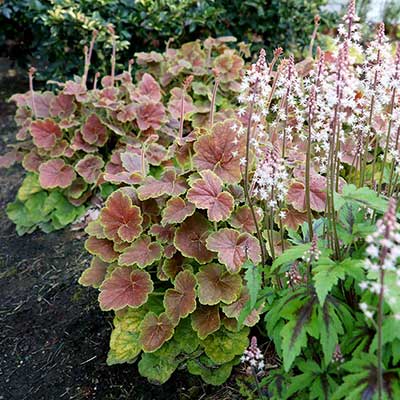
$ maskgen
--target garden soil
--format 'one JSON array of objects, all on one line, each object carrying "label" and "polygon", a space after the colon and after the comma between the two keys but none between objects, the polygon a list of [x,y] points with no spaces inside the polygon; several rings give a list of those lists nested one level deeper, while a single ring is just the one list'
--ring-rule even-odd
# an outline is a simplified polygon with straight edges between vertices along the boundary
[{"label": "garden soil", "polygon": [[[77,282],[82,271],[88,266],[89,257],[84,250],[82,233],[73,232],[67,229],[49,234],[38,232],[20,237],[16,234],[14,225],[8,220],[5,210],[7,203],[13,200],[24,176],[24,170],[16,165],[7,170],[0,171],[0,400],[107,399],[164,399],[228,399],[238,398],[229,387],[217,388],[204,386],[200,380],[178,371],[164,386],[152,385],[138,375],[137,366],[127,364],[110,367],[106,365],[109,338],[112,327],[112,314],[101,312],[98,306],[96,290],[80,287]],[[10,75],[9,65],[3,61],[0,65],[0,154],[5,153],[7,144],[15,142],[16,128],[13,117],[15,106],[6,101],[12,93],[27,91],[27,80]]]}]

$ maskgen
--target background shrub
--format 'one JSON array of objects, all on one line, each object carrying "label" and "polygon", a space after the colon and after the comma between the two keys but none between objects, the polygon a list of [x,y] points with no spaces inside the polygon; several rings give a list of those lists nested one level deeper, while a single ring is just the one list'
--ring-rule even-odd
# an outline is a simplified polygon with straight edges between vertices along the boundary
[{"label": "background shrub", "polygon": [[[108,39],[106,26],[111,23],[118,34],[117,45],[120,60],[129,60],[134,52],[159,48],[163,50],[170,37],[179,45],[190,40],[209,36],[234,35],[240,40],[257,41],[259,46],[263,43],[269,50],[279,46],[300,55],[309,42],[313,27],[313,16],[320,12],[320,8],[327,0],[291,0],[283,2],[276,0],[229,1],[225,0],[180,1],[166,0],[156,2],[147,0],[134,1],[122,0],[35,0],[5,0],[0,7],[0,43],[3,43],[0,52],[18,60],[23,65],[33,63],[41,73],[37,77],[44,79],[61,79],[80,72],[83,44],[87,43],[93,29],[99,30],[97,58],[92,61],[99,71],[104,74],[111,45]],[[330,24],[332,17],[324,13],[322,23],[325,27]]]}]

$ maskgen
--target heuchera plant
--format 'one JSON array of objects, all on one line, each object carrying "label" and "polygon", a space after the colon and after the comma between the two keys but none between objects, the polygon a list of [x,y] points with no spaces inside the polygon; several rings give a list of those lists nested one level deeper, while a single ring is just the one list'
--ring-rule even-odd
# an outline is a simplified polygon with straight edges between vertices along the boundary
[{"label": "heuchera plant", "polygon": [[[253,234],[254,226],[246,219],[249,209],[244,204],[243,192],[238,184],[241,180],[240,160],[232,156],[232,151],[244,155],[245,147],[244,141],[232,142],[235,126],[241,122],[230,118],[192,131],[185,125],[183,137],[177,136],[167,149],[168,154],[157,169],[144,169],[137,181],[112,193],[107,200],[97,220],[90,222],[86,230],[89,234],[86,249],[95,256],[89,269],[84,272],[80,280],[82,284],[100,288],[99,301],[102,310],[115,310],[114,330],[111,337],[108,363],[131,362],[140,355],[139,371],[153,381],[165,382],[180,364],[185,364],[191,373],[201,375],[206,382],[218,385],[226,380],[248,344],[248,327],[256,324],[259,319],[258,311],[254,310],[239,326],[237,319],[248,298],[242,267],[247,259],[256,264],[261,261],[259,243]],[[216,112],[214,118],[219,119],[222,113]]]},{"label": "heuchera plant", "polygon": [[[11,100],[17,104],[16,121],[19,128],[17,139],[20,143],[14,146],[10,152],[0,157],[1,166],[7,167],[18,161],[22,161],[22,165],[29,174],[23,184],[23,192],[8,208],[9,217],[14,221],[20,234],[33,231],[37,226],[46,231],[60,228],[73,221],[84,213],[84,208],[99,191],[104,195],[110,193],[115,185],[137,183],[147,174],[149,169],[156,168],[165,160],[169,158],[166,145],[173,141],[176,127],[192,122],[197,127],[207,117],[212,102],[217,108],[223,105],[224,113],[216,113],[216,119],[232,114],[244,62],[239,52],[226,46],[235,38],[229,37],[188,43],[177,49],[167,48],[165,53],[137,53],[136,84],[132,77],[132,59],[127,70],[117,75],[115,68],[115,36],[112,28],[109,29],[114,44],[111,62],[111,73],[99,81],[99,74],[95,74],[90,88],[88,82],[91,56],[95,47],[96,31],[89,47],[85,47],[85,66],[83,75],[65,83],[50,82],[59,88],[55,91],[36,92],[33,86],[34,68],[29,71],[30,89],[27,93],[12,95]],[[219,76],[220,83],[215,90],[209,73],[212,68]],[[60,217],[59,208],[65,208],[69,217]],[[185,89],[184,80],[191,75],[192,83]],[[240,47],[247,53],[247,47]]]}]

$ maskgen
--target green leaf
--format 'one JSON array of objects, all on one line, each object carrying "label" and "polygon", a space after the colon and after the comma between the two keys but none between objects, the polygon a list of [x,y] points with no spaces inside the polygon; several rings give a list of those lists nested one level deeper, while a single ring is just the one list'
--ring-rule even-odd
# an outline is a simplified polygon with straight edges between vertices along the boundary
[{"label": "green leaf", "polygon": [[288,249],[281,255],[275,259],[272,265],[270,270],[271,272],[275,270],[281,266],[285,264],[294,262],[298,259],[303,257],[304,253],[310,249],[311,245],[311,243],[307,243],[305,244],[297,245]]},{"label": "green leaf", "polygon": [[336,285],[339,279],[344,279],[345,275],[345,271],[343,267],[339,264],[332,264],[328,265],[319,265],[312,270],[315,274],[313,278],[314,280],[316,292],[320,303],[322,305],[324,304],[326,297],[334,285]]},{"label": "green leaf", "polygon": [[248,346],[249,342],[248,338],[249,330],[247,327],[237,332],[232,332],[222,329],[208,336],[202,343],[203,346],[208,357],[216,364],[223,364],[231,361],[238,355],[242,355]]},{"label": "green leaf", "polygon": [[141,359],[138,364],[139,373],[150,381],[155,383],[162,384],[168,380],[179,365],[179,361],[172,357],[168,358],[160,356],[156,353],[142,353]]},{"label": "green leaf", "polygon": [[189,372],[194,375],[200,375],[203,380],[208,384],[218,386],[223,384],[229,377],[231,373],[233,365],[237,364],[237,360],[233,360],[225,364],[217,365],[210,360],[207,356],[203,355],[199,359],[189,360],[187,366]]},{"label": "green leaf", "polygon": [[131,362],[140,354],[141,348],[139,341],[140,324],[146,314],[146,310],[134,309],[129,308],[125,313],[119,313],[114,319],[114,328],[111,334],[110,341],[110,350],[107,359],[107,364],[111,365],[128,362]]},{"label": "green leaf", "polygon": [[305,325],[309,318],[304,318],[300,317],[299,320],[293,320],[288,322],[282,329],[280,335],[282,339],[281,343],[283,355],[283,363],[284,369],[287,373],[289,371],[292,364],[295,359],[300,353],[302,348],[307,345],[307,334],[305,329]]},{"label": "green leaf", "polygon": [[238,325],[242,327],[243,323],[250,314],[256,307],[258,296],[262,286],[262,274],[260,268],[259,268],[249,261],[246,261],[243,266],[246,271],[244,276],[246,280],[246,286],[249,292],[249,299],[244,306],[239,315],[238,321]]},{"label": "green leaf", "polygon": [[384,213],[387,209],[387,201],[381,197],[379,197],[375,191],[369,188],[365,187],[359,188],[357,189],[355,185],[351,184],[344,186],[341,194],[335,193],[335,201],[336,209],[338,209],[344,205],[346,201],[355,201],[359,204],[365,206],[381,213]]},{"label": "green leaf", "polygon": [[31,173],[25,177],[25,178],[21,186],[18,191],[17,195],[17,199],[23,202],[27,200],[30,196],[43,190],[40,185],[38,175]]}]

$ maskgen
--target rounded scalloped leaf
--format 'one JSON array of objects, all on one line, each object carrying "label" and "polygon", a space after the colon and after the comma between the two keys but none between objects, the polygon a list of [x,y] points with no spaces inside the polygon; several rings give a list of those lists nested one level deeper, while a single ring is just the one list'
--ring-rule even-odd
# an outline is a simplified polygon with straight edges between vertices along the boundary
[{"label": "rounded scalloped leaf", "polygon": [[53,117],[66,118],[70,116],[73,112],[75,107],[74,104],[74,98],[73,96],[60,93],[51,100],[50,105],[50,115]]},{"label": "rounded scalloped leaf", "polygon": [[147,312],[146,310],[127,308],[117,314],[114,319],[114,328],[111,334],[110,341],[110,349],[107,358],[107,365],[111,365],[129,362],[132,362],[138,355],[141,351],[141,347],[139,341],[140,324]]},{"label": "rounded scalloped leaf", "polygon": [[187,194],[187,199],[194,204],[198,208],[203,209],[207,209],[207,213],[209,220],[216,222],[223,221],[229,218],[234,207],[234,199],[230,193],[222,191],[222,181],[215,173],[210,170],[205,170],[200,173],[201,178],[194,181]]},{"label": "rounded scalloped leaf", "polygon": [[66,164],[62,159],[52,159],[40,165],[39,170],[39,180],[41,187],[45,189],[49,189],[58,187],[62,188],[66,188],[71,185],[76,176],[75,172],[71,166]]},{"label": "rounded scalloped leaf", "polygon": [[196,108],[193,104],[193,99],[184,91],[180,88],[176,87],[170,91],[171,96],[168,103],[168,109],[174,119],[180,119],[182,111],[182,98],[183,100],[183,114],[185,117],[187,113],[190,113],[196,110]]},{"label": "rounded scalloped leaf", "polygon": [[257,264],[260,262],[260,248],[257,239],[247,233],[240,234],[238,231],[228,228],[224,228],[211,234],[207,239],[207,248],[212,251],[216,251],[218,254],[218,260],[227,267],[229,271],[235,273],[239,271],[246,260],[248,259]]},{"label": "rounded scalloped leaf", "polygon": [[163,384],[168,380],[179,365],[179,361],[174,357],[168,358],[162,357],[152,353],[143,353],[140,360],[138,364],[138,368],[140,375],[148,379],[150,383],[155,383],[159,385]]},{"label": "rounded scalloped leaf", "polygon": [[125,248],[123,252],[119,257],[118,263],[121,265],[129,265],[127,266],[136,265],[140,267],[140,268],[144,268],[152,264],[156,261],[159,260],[162,254],[162,246],[156,242],[151,242],[150,236],[144,235],[132,243],[129,247]]},{"label": "rounded scalloped leaf", "polygon": [[30,172],[38,172],[40,166],[44,160],[43,159],[37,152],[34,148],[30,152],[25,154],[22,161],[22,165],[24,169]]},{"label": "rounded scalloped leaf", "polygon": [[[317,212],[324,212],[326,205],[326,178],[322,176],[318,175],[312,175],[310,178],[310,208]],[[305,212],[307,208],[306,203],[305,184],[301,182],[293,182],[289,188],[287,193],[286,198],[287,203],[293,206],[297,211],[301,212]]]},{"label": "rounded scalloped leaf", "polygon": [[156,237],[156,240],[161,242],[162,243],[171,243],[173,240],[176,228],[172,225],[167,225],[163,226],[158,224],[153,224],[148,231],[149,234]]},{"label": "rounded scalloped leaf", "polygon": [[198,359],[192,359],[187,362],[187,367],[189,372],[194,375],[198,375],[208,384],[216,386],[220,386],[231,376],[232,368],[237,362],[233,361],[219,366],[213,363],[207,356],[203,355]]},{"label": "rounded scalloped leaf", "polygon": [[91,261],[90,267],[83,271],[78,281],[79,284],[83,286],[89,286],[97,288],[101,285],[104,280],[109,264],[103,261],[97,257],[93,257]]},{"label": "rounded scalloped leaf", "polygon": [[218,77],[220,80],[220,82],[229,83],[239,78],[244,65],[244,60],[233,50],[229,49],[224,51],[224,53],[215,58],[214,63],[214,67],[218,73]]},{"label": "rounded scalloped leaf", "polygon": [[99,220],[97,219],[89,222],[85,228],[85,232],[90,236],[93,236],[99,239],[106,239],[106,237],[104,233],[104,229]]},{"label": "rounded scalloped leaf", "polygon": [[214,258],[214,253],[213,253],[207,249],[205,244],[211,230],[209,222],[200,214],[194,214],[194,215],[186,219],[180,227],[175,231],[174,246],[186,257],[194,258],[197,261],[202,264],[209,262]]},{"label": "rounded scalloped leaf", "polygon": [[136,120],[138,126],[141,131],[145,131],[151,128],[155,130],[159,130],[164,120],[166,115],[164,105],[161,103],[155,103],[149,102],[147,103],[142,103],[135,106]]},{"label": "rounded scalloped leaf", "polygon": [[200,339],[204,339],[210,334],[216,331],[220,328],[221,322],[220,324],[219,305],[211,306],[203,305],[199,305],[196,309],[191,315],[192,327],[197,334]]},{"label": "rounded scalloped leaf", "polygon": [[100,306],[103,311],[116,310],[120,310],[127,306],[134,308],[137,308],[146,303],[148,299],[148,295],[153,291],[153,284],[150,276],[146,271],[140,270],[133,270],[128,267],[117,267],[103,283],[100,288],[99,300]]},{"label": "rounded scalloped leaf", "polygon": [[[222,308],[223,313],[229,318],[233,318],[237,321],[239,319],[241,312],[249,300],[250,296],[247,288],[244,287],[240,296],[234,303],[228,305],[224,305]],[[265,304],[263,304],[257,309],[253,309],[248,316],[244,320],[243,324],[249,327],[255,326],[260,319],[260,313]]]},{"label": "rounded scalloped leaf", "polygon": [[108,138],[107,129],[102,123],[96,114],[91,114],[88,118],[83,126],[82,131],[82,137],[84,141],[90,145],[94,145],[100,147],[106,143]]},{"label": "rounded scalloped leaf", "polygon": [[96,183],[101,173],[101,171],[104,166],[104,162],[102,158],[98,156],[87,154],[83,159],[79,160],[75,167],[75,169],[79,175],[83,177],[86,182],[90,184]]},{"label": "rounded scalloped leaf", "polygon": [[[228,221],[231,226],[238,229],[242,232],[254,233],[256,232],[256,228],[250,207],[245,205],[237,208]],[[257,222],[260,223],[263,217],[263,213],[261,208],[255,206],[255,214]]]},{"label": "rounded scalloped leaf", "polygon": [[107,200],[105,206],[101,211],[100,216],[100,222],[104,229],[104,233],[108,239],[116,241],[120,240],[128,242],[131,242],[137,238],[142,233],[142,224],[143,220],[140,209],[138,206],[132,204],[131,198],[120,190],[118,190],[111,194]]},{"label": "rounded scalloped leaf", "polygon": [[154,312],[149,312],[145,317],[142,322],[141,326],[141,330],[139,339],[142,346],[143,352],[149,353],[153,352],[160,348],[165,342],[172,338],[174,331],[174,324],[168,317],[164,312],[158,316]]},{"label": "rounded scalloped leaf", "polygon": [[107,239],[99,239],[95,237],[89,237],[85,243],[85,248],[90,254],[98,256],[102,261],[106,262],[111,263],[117,260],[119,255],[117,252],[115,252],[113,247],[114,243]]},{"label": "rounded scalloped leaf", "polygon": [[[285,212],[285,216],[282,220],[282,224],[289,229],[295,230],[296,231],[303,223],[307,221],[307,213],[305,212],[300,212],[292,208],[289,208],[281,210]],[[279,221],[276,217],[276,223],[279,224]]]},{"label": "rounded scalloped leaf", "polygon": [[163,173],[160,180],[158,180],[151,176],[147,177],[141,186],[138,187],[137,192],[138,198],[143,201],[152,198],[157,198],[162,196],[166,194],[172,196],[178,196],[182,194],[187,190],[187,186],[184,177],[177,177],[175,170],[171,169],[166,169]]},{"label": "rounded scalloped leaf", "polygon": [[242,355],[248,346],[249,342],[248,336],[249,332],[249,328],[245,328],[237,332],[232,332],[222,329],[208,336],[202,343],[206,354],[211,360],[217,364],[223,364],[231,361],[238,355]]},{"label": "rounded scalloped leaf", "polygon": [[216,173],[223,182],[230,183],[236,183],[240,182],[241,178],[240,158],[243,156],[245,148],[242,140],[235,140],[237,134],[235,125],[238,126],[241,122],[232,119],[221,122],[214,125],[211,134],[201,136],[194,144],[195,155],[193,161],[196,168],[200,171],[208,169]]},{"label": "rounded scalloped leaf", "polygon": [[185,270],[178,273],[175,279],[174,285],[174,289],[167,289],[165,293],[164,300],[165,311],[168,317],[175,323],[176,323],[182,318],[186,317],[196,309],[196,294],[195,289],[197,282],[195,277],[192,272],[188,270]]},{"label": "rounded scalloped leaf", "polygon": [[188,217],[194,214],[195,210],[195,205],[179,197],[173,197],[167,201],[166,205],[162,212],[162,219],[161,223],[164,225],[168,224],[181,223]]},{"label": "rounded scalloped leaf", "polygon": [[131,94],[131,99],[134,101],[142,101],[143,97],[155,103],[160,102],[161,98],[161,90],[160,86],[157,81],[153,77],[153,76],[147,73],[144,73],[138,85],[138,90]]},{"label": "rounded scalloped leaf", "polygon": [[30,128],[31,134],[33,139],[33,143],[38,147],[46,150],[50,150],[56,143],[57,139],[62,138],[62,133],[59,127],[54,121],[50,119],[44,120],[37,120],[32,122]]},{"label": "rounded scalloped leaf", "polygon": [[230,274],[222,265],[216,264],[210,264],[201,268],[196,277],[199,285],[198,292],[200,303],[206,305],[215,305],[221,302],[228,304],[232,303],[239,297],[242,285],[242,280],[239,274]]}]

